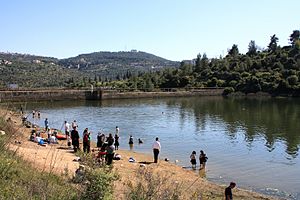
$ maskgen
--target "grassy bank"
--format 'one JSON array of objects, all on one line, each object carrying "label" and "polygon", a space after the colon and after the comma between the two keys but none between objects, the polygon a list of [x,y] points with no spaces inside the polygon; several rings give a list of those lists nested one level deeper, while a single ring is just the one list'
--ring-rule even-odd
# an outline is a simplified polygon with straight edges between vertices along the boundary
[{"label": "grassy bank", "polygon": [[42,171],[38,171],[32,167],[31,163],[26,162],[23,159],[16,155],[17,151],[11,151],[7,149],[8,144],[13,140],[17,130],[8,122],[6,120],[4,116],[0,116],[0,126],[1,130],[5,131],[5,135],[0,135],[0,180],[1,178],[0,187],[0,199],[69,199],[78,199],[79,195],[78,193],[79,191],[73,187],[67,180],[52,173]]},{"label": "grassy bank", "polygon": [[88,199],[92,200],[101,199],[113,199],[113,181],[116,179],[114,173],[108,169],[99,167],[97,168],[87,166],[83,179],[79,181],[67,172],[59,174],[45,168],[40,168],[37,170],[36,162],[28,162],[18,155],[19,147],[14,150],[9,150],[9,145],[13,144],[17,146],[21,137],[21,132],[10,118],[7,118],[7,113],[1,113],[0,120],[0,130],[2,131],[0,135],[0,180],[0,199],[30,199],[69,200]]}]

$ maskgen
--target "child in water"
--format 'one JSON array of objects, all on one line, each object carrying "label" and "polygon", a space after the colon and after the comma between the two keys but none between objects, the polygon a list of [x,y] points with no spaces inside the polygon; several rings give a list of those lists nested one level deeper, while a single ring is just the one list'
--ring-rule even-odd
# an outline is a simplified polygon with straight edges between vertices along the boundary
[{"label": "child in water", "polygon": [[196,169],[196,151],[193,151],[191,155],[190,156],[191,161],[190,159],[190,161],[192,165],[192,169]]},{"label": "child in water", "polygon": [[206,155],[202,149],[200,152],[199,161],[200,159],[200,169],[205,169],[206,163],[208,159]]}]

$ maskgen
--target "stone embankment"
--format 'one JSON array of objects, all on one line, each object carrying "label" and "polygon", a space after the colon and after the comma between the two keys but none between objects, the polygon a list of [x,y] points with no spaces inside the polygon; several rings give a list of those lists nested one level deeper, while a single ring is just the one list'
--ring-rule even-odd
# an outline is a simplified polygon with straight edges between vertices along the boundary
[{"label": "stone embankment", "polygon": [[166,89],[161,91],[153,92],[130,91],[122,90],[115,89],[115,90],[102,89],[90,90],[62,89],[33,90],[12,90],[0,91],[0,102],[11,101],[36,101],[59,100],[91,100],[114,99],[119,99],[142,98],[147,98],[170,97],[198,96],[218,96],[222,95],[224,88],[199,88],[197,89],[182,90],[170,89]]}]

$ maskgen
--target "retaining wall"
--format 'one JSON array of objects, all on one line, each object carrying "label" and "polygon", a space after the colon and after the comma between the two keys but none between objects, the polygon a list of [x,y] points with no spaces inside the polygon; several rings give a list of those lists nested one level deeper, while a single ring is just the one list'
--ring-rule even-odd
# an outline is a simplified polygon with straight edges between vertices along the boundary
[{"label": "retaining wall", "polygon": [[36,101],[59,100],[90,100],[113,99],[118,99],[141,98],[147,98],[170,97],[198,96],[219,96],[223,93],[223,89],[200,89],[188,91],[160,92],[130,92],[128,91],[124,92],[116,90],[93,90],[95,91],[87,90],[75,90],[69,89],[71,90],[18,90],[4,91],[0,91],[0,102],[9,101]]}]

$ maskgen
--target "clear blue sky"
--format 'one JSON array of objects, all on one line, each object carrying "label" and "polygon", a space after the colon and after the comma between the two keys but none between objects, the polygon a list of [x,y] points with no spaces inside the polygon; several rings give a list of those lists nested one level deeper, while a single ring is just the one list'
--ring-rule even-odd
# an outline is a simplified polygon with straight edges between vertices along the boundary
[{"label": "clear blue sky", "polygon": [[233,44],[237,44],[241,52],[246,53],[250,40],[255,40],[257,46],[267,47],[271,35],[276,34],[279,39],[280,46],[287,45],[289,36],[293,30],[300,29],[300,0],[213,0],[209,1],[197,0],[77,0],[0,0],[0,51],[24,53],[62,58],[74,56],[79,54],[100,51],[121,51],[135,49],[148,52],[169,59],[178,61],[195,58],[197,54],[206,52],[209,57],[217,57],[221,55],[226,55],[227,51]]}]

